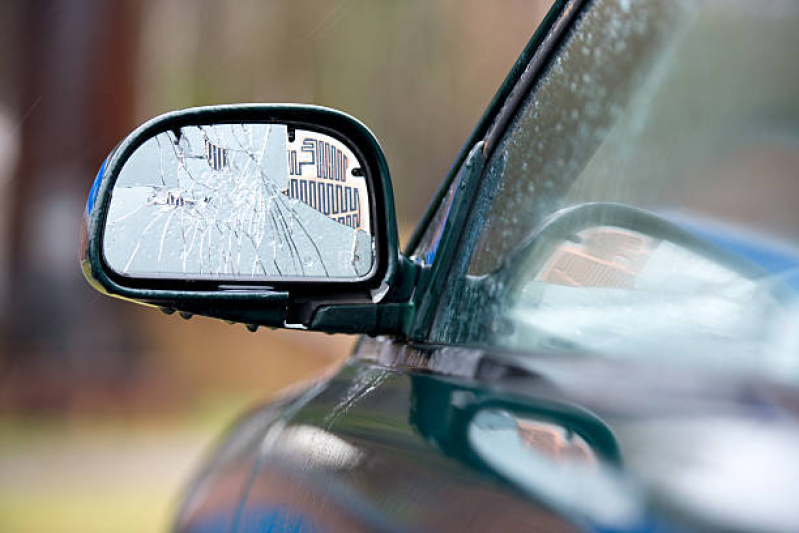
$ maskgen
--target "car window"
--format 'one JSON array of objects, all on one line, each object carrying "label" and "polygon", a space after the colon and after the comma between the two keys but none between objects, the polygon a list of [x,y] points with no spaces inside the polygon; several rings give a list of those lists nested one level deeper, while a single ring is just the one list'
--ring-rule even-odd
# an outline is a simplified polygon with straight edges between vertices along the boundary
[{"label": "car window", "polygon": [[711,0],[699,2],[599,0],[586,11],[531,92],[490,157],[430,334],[434,342],[494,345],[520,349],[553,348],[588,350],[608,355],[724,362],[770,362],[799,370],[795,355],[799,322],[795,296],[799,263],[799,80],[799,31],[799,2],[780,0],[752,3],[739,0]]}]

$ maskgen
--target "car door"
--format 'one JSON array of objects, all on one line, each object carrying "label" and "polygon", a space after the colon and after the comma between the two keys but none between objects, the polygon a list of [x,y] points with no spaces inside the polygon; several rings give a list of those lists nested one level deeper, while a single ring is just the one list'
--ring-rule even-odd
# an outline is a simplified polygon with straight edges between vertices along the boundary
[{"label": "car door", "polygon": [[[760,451],[788,462],[795,413],[743,377],[775,378],[796,371],[791,324],[796,324],[791,286],[797,262],[792,249],[734,229],[746,221],[794,239],[795,212],[751,219],[795,195],[799,73],[787,54],[796,48],[796,9],[780,1],[761,11],[737,2],[678,3],[599,0],[595,2],[558,2],[531,41],[465,147],[406,251],[421,268],[414,286],[414,314],[403,335],[361,339],[350,364],[333,379],[290,401],[258,409],[235,426],[215,460],[190,489],[177,526],[184,531],[215,527],[243,531],[277,528],[300,530],[627,530],[788,528],[797,524],[789,500],[767,489],[771,482],[791,493],[794,481],[769,463],[757,462],[769,474],[763,487],[770,500],[744,499],[749,481],[736,475],[734,458],[720,462],[717,471],[700,471],[702,483],[673,483],[697,472],[691,466],[730,451],[715,430],[750,436],[753,424],[771,437]],[[754,168],[768,195],[751,195],[750,181],[729,167]],[[741,27],[768,38],[739,41]],[[721,369],[739,371],[731,378],[718,376]],[[766,420],[763,406],[781,414]],[[701,67],[717,65],[712,77]],[[724,479],[727,491],[713,490]]]}]

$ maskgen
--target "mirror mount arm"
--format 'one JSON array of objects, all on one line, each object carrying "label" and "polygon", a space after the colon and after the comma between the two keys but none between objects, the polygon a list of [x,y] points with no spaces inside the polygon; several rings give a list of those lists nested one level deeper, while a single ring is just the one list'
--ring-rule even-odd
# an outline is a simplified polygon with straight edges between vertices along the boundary
[{"label": "mirror mount arm", "polygon": [[335,305],[319,307],[313,317],[308,329],[332,333],[345,333],[374,335],[387,335],[395,337],[406,337],[416,312],[413,296],[424,267],[401,254],[398,259],[398,269],[391,289],[381,302],[352,305]]}]

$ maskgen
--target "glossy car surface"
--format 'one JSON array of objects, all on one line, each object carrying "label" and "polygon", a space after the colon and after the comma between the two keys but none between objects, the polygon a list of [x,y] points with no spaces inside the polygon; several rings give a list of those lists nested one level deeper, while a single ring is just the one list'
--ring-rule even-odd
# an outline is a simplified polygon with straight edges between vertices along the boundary
[{"label": "glossy car surface", "polygon": [[367,304],[338,315],[324,307],[306,324],[312,329],[367,332],[340,374],[302,394],[257,408],[233,425],[187,491],[174,527],[181,531],[574,531],[798,530],[799,526],[799,306],[795,295],[799,283],[799,65],[799,5],[795,1],[557,1],[491,102],[401,258],[388,261],[400,280],[378,312]]}]

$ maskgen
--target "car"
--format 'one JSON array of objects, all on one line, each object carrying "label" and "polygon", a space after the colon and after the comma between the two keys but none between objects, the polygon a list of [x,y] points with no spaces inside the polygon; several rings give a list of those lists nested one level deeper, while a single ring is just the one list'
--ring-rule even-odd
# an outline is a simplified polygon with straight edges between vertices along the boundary
[{"label": "car", "polygon": [[799,247],[799,5],[792,1],[557,0],[518,59],[454,163],[404,252],[400,252],[389,167],[378,142],[366,126],[342,112],[309,105],[243,104],[188,109],[159,116],[135,130],[112,151],[95,179],[86,207],[81,268],[89,283],[106,294],[188,317],[198,315],[259,327],[362,334],[349,362],[336,375],[294,394],[257,407],[233,424],[185,492],[174,526],[177,531],[796,531],[799,527]]}]

